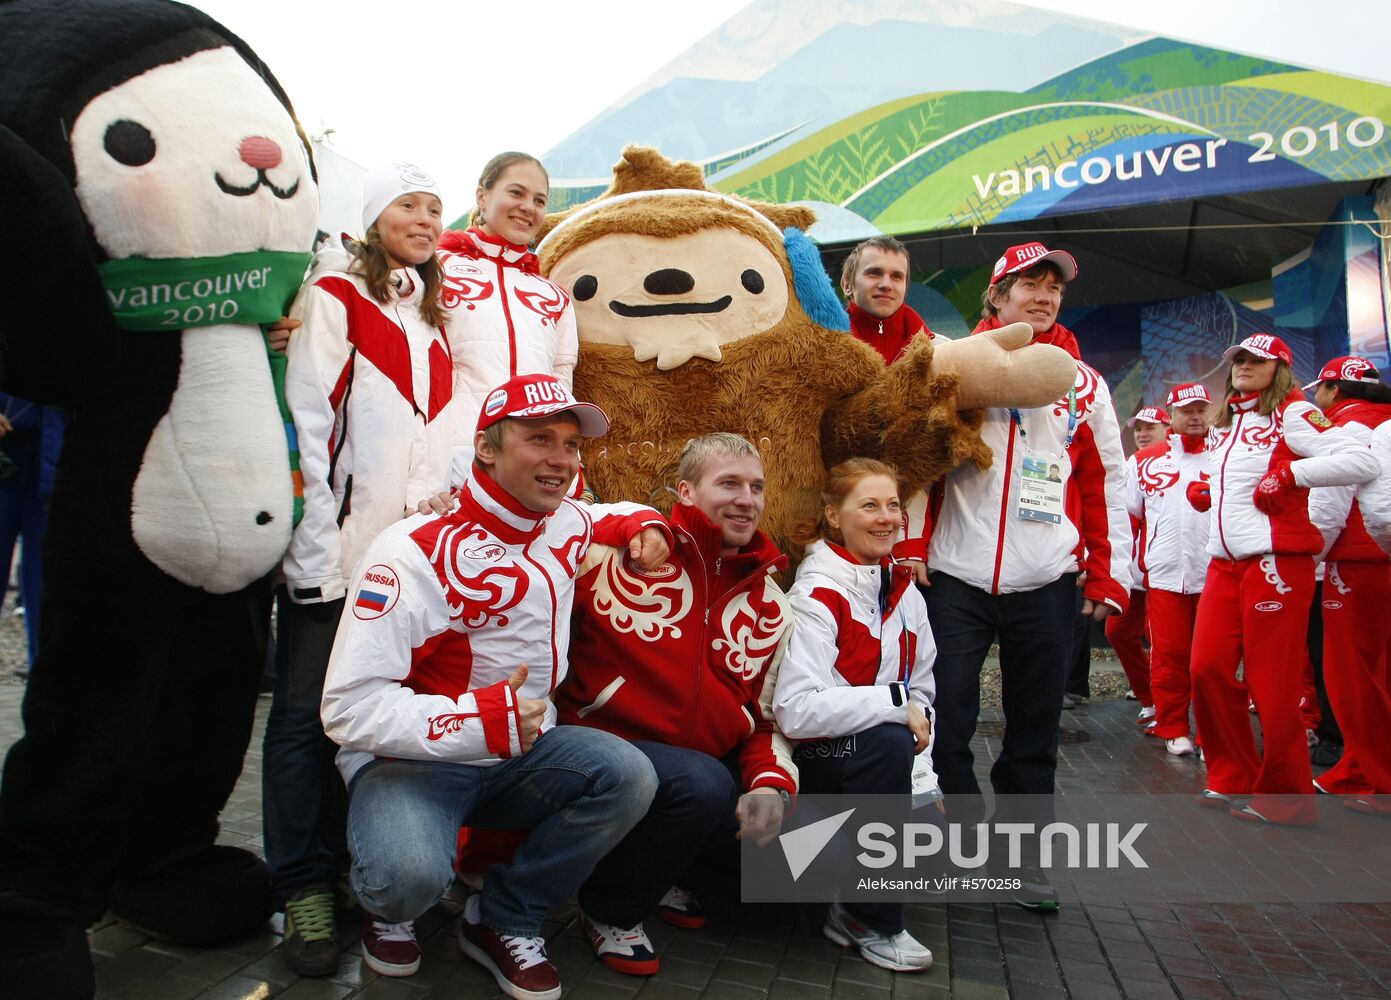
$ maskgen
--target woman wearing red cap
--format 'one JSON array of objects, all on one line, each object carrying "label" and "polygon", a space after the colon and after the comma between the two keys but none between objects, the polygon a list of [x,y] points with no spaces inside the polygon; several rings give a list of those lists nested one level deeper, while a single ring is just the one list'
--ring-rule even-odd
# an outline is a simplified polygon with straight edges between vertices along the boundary
[{"label": "woman wearing red cap", "polygon": [[[1388,696],[1387,651],[1391,644],[1391,617],[1383,613],[1391,599],[1391,563],[1364,527],[1359,494],[1347,486],[1312,490],[1309,514],[1329,545],[1326,555],[1322,605],[1324,679],[1330,704],[1344,739],[1344,753],[1337,763],[1314,781],[1320,791],[1344,796],[1354,808],[1367,794],[1391,795],[1391,700]],[[1338,357],[1325,364],[1316,381],[1305,387],[1329,420],[1360,441],[1369,442],[1374,428],[1391,421],[1391,388],[1382,383],[1377,368],[1363,357]]]},{"label": "woman wearing red cap", "polygon": [[[1229,349],[1223,358],[1231,363],[1226,385],[1226,406],[1217,414],[1210,442],[1209,480],[1191,483],[1186,493],[1196,509],[1210,509],[1209,568],[1197,614],[1192,663],[1194,706],[1208,764],[1208,787],[1199,795],[1201,804],[1229,808],[1238,819],[1308,825],[1317,819],[1307,746],[1299,711],[1307,618],[1314,586],[1314,558],[1323,548],[1323,538],[1308,516],[1308,488],[1363,483],[1379,474],[1377,464],[1367,447],[1337,428],[1300,394],[1291,371],[1292,353],[1274,334],[1255,334]],[[1249,697],[1258,705],[1264,753],[1256,750],[1246,709]]]}]

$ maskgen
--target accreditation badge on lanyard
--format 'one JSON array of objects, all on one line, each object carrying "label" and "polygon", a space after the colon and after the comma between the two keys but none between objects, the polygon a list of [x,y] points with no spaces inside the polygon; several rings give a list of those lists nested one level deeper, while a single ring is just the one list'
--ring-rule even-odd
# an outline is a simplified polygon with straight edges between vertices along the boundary
[{"label": "accreditation badge on lanyard", "polygon": [[1071,389],[1068,395],[1068,428],[1062,453],[1052,454],[1035,450],[1030,447],[1020,413],[1015,407],[1010,409],[1013,426],[1017,427],[1021,442],[1020,490],[1017,516],[1025,520],[1060,525],[1064,514],[1064,456],[1072,442],[1077,420],[1076,389]]}]

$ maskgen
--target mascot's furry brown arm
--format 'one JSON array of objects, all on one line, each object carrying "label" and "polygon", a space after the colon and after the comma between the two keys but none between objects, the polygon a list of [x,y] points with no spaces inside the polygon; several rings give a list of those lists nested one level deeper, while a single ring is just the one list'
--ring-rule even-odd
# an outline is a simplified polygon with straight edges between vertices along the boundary
[{"label": "mascot's furry brown arm", "polygon": [[887,367],[873,350],[844,333],[849,321],[833,292],[815,248],[802,232],[815,218],[807,208],[752,203],[707,190],[697,165],[669,162],[653,149],[630,147],[623,153],[611,189],[594,201],[551,219],[538,251],[542,272],[564,287],[575,300],[581,345],[575,393],[604,407],[612,430],[585,450],[586,477],[602,498],[646,500],[664,507],[665,487],[674,486],[678,456],[687,439],[716,430],[739,432],[757,444],[764,458],[768,492],[762,529],[786,550],[794,527],[817,513],[825,466],[857,454],[890,460],[909,483],[926,484],[965,461],[988,464],[992,455],[978,437],[979,406],[1039,406],[1063,396],[1075,378],[1075,363],[1063,350],[1032,344],[1025,325],[958,342],[918,338],[904,357]]}]

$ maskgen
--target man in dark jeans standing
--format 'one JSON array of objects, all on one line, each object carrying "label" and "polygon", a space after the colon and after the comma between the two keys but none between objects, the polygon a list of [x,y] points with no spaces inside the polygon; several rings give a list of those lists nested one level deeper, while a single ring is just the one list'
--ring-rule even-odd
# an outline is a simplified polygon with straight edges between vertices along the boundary
[{"label": "man in dark jeans standing", "polygon": [[[1003,799],[995,818],[1043,823],[1051,819],[1051,800],[1014,798],[1053,794],[1059,723],[1077,603],[1077,574],[1085,572],[1080,614],[1098,620],[1125,608],[1130,580],[1130,527],[1124,503],[1124,459],[1109,390],[1099,374],[1080,360],[1073,390],[1052,405],[1028,410],[989,409],[981,430],[996,459],[988,470],[965,466],[951,472],[934,492],[935,517],[928,549],[928,609],[937,645],[937,734],[932,757],[952,820],[970,819],[979,790],[970,745],[980,708],[980,672],[992,642],[999,641],[1006,729],[1001,752],[991,771],[991,786]],[[1073,336],[1056,322],[1065,283],[1077,276],[1072,255],[1035,244],[1011,247],[997,263],[984,299],[984,318],[978,330],[1023,321],[1034,327],[1036,342],[1075,347]],[[1056,909],[1057,897],[1027,850],[1018,903],[1033,909]],[[1059,464],[1062,483],[1036,473]]]}]

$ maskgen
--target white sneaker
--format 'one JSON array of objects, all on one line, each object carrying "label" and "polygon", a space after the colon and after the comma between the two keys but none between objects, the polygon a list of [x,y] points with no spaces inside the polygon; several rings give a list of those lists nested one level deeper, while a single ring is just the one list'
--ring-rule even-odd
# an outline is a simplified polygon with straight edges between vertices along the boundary
[{"label": "white sneaker", "polygon": [[1166,739],[1165,744],[1167,751],[1170,755],[1181,757],[1193,755],[1196,750],[1192,741],[1189,737],[1184,736],[1179,738]]},{"label": "white sneaker", "polygon": [[1136,721],[1137,724],[1146,726],[1153,725],[1157,710],[1152,704],[1147,706],[1143,706],[1137,716]]},{"label": "white sneaker", "polygon": [[660,963],[650,940],[646,934],[642,923],[638,923],[633,929],[626,929],[602,923],[580,911],[579,920],[581,930],[588,938],[598,958],[607,966],[615,971],[629,975],[654,975],[659,971]]},{"label": "white sneaker", "polygon": [[822,931],[828,939],[843,947],[855,946],[866,961],[891,971],[906,972],[923,971],[930,967],[933,959],[931,951],[903,930],[890,937],[873,930],[851,916],[840,903],[832,904]]}]

